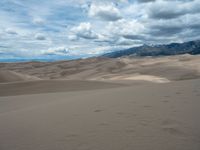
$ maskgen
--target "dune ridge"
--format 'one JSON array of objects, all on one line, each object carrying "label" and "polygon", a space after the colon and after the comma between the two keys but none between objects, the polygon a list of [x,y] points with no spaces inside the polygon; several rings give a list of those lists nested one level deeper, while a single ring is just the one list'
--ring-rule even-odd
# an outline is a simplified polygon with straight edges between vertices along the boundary
[{"label": "dune ridge", "polygon": [[[109,58],[92,58],[80,60],[65,61],[51,62],[37,62],[15,63],[5,63],[0,65],[0,70],[7,71],[8,76],[15,76],[15,79],[23,80],[34,80],[41,79],[48,80],[57,79],[80,80],[89,80],[93,79],[102,80],[102,79],[109,80],[118,79],[118,78],[126,80],[136,80],[157,81],[154,79],[160,80],[165,82],[199,78],[200,76],[200,55],[192,56],[194,55],[178,55],[180,56],[156,57],[146,57],[140,58],[124,57],[115,59]],[[6,77],[6,71],[4,75],[0,75],[1,76]],[[11,81],[15,81],[14,78],[10,78]],[[1,77],[0,83],[4,79]],[[9,79],[4,78],[7,82]]]}]

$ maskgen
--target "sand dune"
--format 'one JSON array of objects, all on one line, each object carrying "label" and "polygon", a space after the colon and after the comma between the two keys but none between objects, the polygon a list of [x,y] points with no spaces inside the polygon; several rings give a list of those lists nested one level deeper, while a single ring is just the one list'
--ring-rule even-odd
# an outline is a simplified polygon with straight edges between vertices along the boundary
[{"label": "sand dune", "polygon": [[162,150],[200,150],[200,123],[199,119],[200,109],[200,56],[181,55],[183,56],[135,58],[126,57],[117,59],[97,58],[92,58],[83,60],[65,61],[47,63],[37,62],[15,63],[0,63],[0,150]]},{"label": "sand dune", "polygon": [[148,75],[144,75],[136,74],[137,75],[127,76],[117,76],[110,79],[113,80],[136,80],[147,81],[157,83],[167,83],[171,81],[169,80],[168,79],[157,76]]},{"label": "sand dune", "polygon": [[90,81],[70,80],[40,80],[38,81],[30,81],[22,82],[8,83],[0,84],[0,96],[4,96],[23,95],[33,94],[46,93],[66,92],[72,91],[91,90],[100,89],[115,88],[120,86],[124,86],[126,85],[115,83],[110,83],[94,81]]},{"label": "sand dune", "polygon": [[26,75],[12,71],[7,70],[5,71],[0,71],[0,83],[15,82],[26,81],[37,80],[41,80],[37,77],[31,76],[30,75]]},{"label": "sand dune", "polygon": [[195,79],[200,77],[200,56],[181,55],[179,56],[160,57],[152,58],[154,57],[138,58],[133,58],[127,57],[115,59],[101,58],[93,58],[80,60],[66,61],[55,62],[47,63],[38,62],[20,63],[5,63],[0,66],[0,70],[10,70],[26,75],[32,76],[46,80],[51,79],[67,79],[80,80],[101,79],[105,79],[107,80],[115,78],[119,76],[124,76],[124,78],[131,76],[135,77],[135,73],[142,76],[136,78],[140,79],[143,77],[152,76],[172,81],[182,80],[189,79]]}]

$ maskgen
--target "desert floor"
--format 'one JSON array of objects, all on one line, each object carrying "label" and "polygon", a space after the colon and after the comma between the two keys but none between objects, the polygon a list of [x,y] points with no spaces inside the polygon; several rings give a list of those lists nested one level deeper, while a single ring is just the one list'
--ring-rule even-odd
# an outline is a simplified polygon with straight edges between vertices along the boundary
[{"label": "desert floor", "polygon": [[200,150],[200,121],[199,117],[200,111],[200,56],[195,56],[183,55],[185,56],[137,59],[132,58],[110,59],[99,58],[75,61],[68,61],[49,63],[30,62],[24,63],[0,63],[0,150],[162,150]]}]

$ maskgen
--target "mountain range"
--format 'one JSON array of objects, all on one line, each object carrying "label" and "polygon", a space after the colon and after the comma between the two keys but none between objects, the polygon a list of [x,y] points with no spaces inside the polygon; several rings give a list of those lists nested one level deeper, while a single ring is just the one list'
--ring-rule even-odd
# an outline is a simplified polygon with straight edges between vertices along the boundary
[{"label": "mountain range", "polygon": [[192,41],[181,43],[173,43],[165,45],[155,45],[153,46],[145,45],[137,47],[133,47],[128,49],[116,51],[108,53],[102,55],[103,57],[107,57],[114,58],[126,56],[166,56],[173,55],[188,54],[197,55],[195,54],[200,54],[200,40],[194,40],[196,41]]}]

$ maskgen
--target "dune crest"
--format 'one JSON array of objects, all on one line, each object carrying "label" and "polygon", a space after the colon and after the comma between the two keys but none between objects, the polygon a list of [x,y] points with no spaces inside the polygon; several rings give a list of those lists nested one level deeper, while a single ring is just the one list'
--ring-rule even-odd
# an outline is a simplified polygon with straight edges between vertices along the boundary
[{"label": "dune crest", "polygon": [[134,80],[143,81],[147,81],[155,83],[168,83],[171,81],[166,78],[164,78],[157,76],[147,75],[143,75],[137,74],[139,75],[127,76],[119,76],[111,78],[111,80]]},{"label": "dune crest", "polygon": [[125,57],[116,59],[108,58],[94,58],[75,60],[69,61],[47,62],[36,62],[14,63],[5,63],[0,65],[0,70],[8,70],[0,73],[1,82],[16,81],[45,79],[46,80],[52,79],[85,80],[103,80],[110,79],[115,80],[119,79],[128,80],[137,80],[148,81],[158,83],[166,83],[170,81],[174,81],[190,79],[195,79],[200,78],[200,56],[198,55],[194,56],[190,55],[182,55],[178,56],[158,57]]}]

